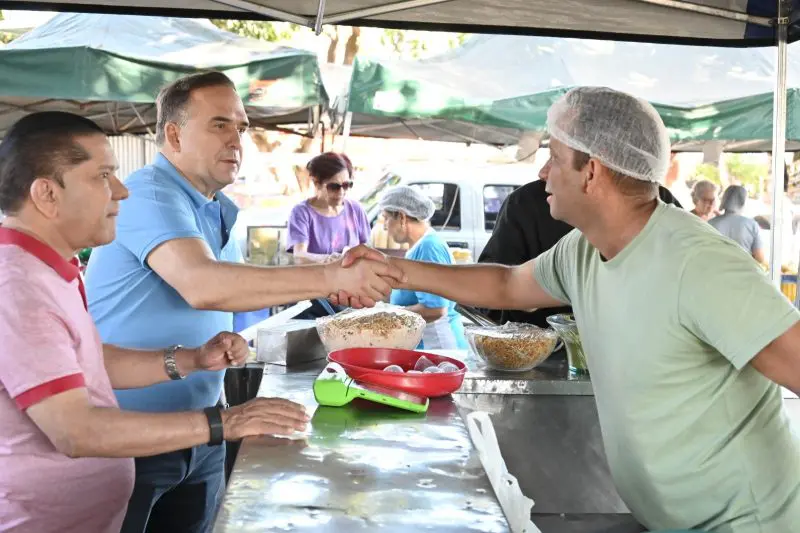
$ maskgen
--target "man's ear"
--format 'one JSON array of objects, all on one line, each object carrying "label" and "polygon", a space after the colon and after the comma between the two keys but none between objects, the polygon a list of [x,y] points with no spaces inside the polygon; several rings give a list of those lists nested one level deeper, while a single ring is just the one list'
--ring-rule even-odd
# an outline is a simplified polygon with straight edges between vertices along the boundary
[{"label": "man's ear", "polygon": [[54,218],[58,216],[58,207],[61,190],[61,186],[53,179],[41,177],[34,180],[29,189],[30,200],[39,212],[46,217],[50,219]]},{"label": "man's ear", "polygon": [[584,192],[588,192],[593,188],[597,187],[599,183],[599,179],[602,169],[602,165],[594,158],[590,158],[589,160],[582,170],[583,184]]},{"label": "man's ear", "polygon": [[168,122],[165,126],[165,141],[169,146],[173,152],[181,152],[180,131],[180,126],[173,122]]}]

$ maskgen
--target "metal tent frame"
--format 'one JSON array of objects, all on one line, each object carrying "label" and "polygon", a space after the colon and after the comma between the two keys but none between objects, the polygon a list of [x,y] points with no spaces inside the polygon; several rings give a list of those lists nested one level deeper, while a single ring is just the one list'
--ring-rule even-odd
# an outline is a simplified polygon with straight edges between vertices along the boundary
[{"label": "metal tent frame", "polygon": [[[548,0],[182,0],[160,3],[154,0],[1,0],[0,7],[11,9],[42,9],[64,11],[104,12],[192,17],[281,20],[309,27],[319,32],[325,24],[343,24],[392,28],[453,31],[473,33],[496,33],[585,37],[672,43],[687,42],[740,46],[761,46],[775,44],[773,27],[777,14],[773,0],[562,0],[555,2]],[[800,38],[800,27],[793,27],[789,39]]]}]

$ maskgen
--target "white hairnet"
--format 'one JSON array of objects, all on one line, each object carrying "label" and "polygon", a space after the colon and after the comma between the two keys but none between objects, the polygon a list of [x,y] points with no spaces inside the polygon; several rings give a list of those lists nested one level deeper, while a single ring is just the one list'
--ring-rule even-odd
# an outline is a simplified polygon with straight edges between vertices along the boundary
[{"label": "white hairnet", "polygon": [[552,105],[548,112],[547,127],[552,137],[573,149],[586,153],[600,161],[609,168],[627,176],[650,182],[660,182],[668,171],[670,156],[670,140],[664,123],[651,104],[625,93],[602,87],[580,87],[571,90]]},{"label": "white hairnet", "polygon": [[435,205],[432,200],[417,189],[409,186],[397,186],[387,191],[382,197],[378,206],[383,210],[393,212],[401,212],[415,219],[427,221],[432,217],[435,211]]}]

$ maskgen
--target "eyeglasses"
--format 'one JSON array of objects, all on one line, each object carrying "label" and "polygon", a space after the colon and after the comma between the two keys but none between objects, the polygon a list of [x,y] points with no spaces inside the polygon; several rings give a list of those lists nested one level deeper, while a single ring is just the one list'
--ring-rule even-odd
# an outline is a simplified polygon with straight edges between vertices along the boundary
[{"label": "eyeglasses", "polygon": [[347,191],[354,186],[354,181],[346,181],[341,183],[327,183],[326,188],[329,192],[333,193],[338,192],[341,190]]}]

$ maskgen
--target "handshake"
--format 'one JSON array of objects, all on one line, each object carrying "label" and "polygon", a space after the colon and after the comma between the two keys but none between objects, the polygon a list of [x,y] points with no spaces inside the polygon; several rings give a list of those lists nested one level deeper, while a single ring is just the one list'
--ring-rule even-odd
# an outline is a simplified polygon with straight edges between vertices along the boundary
[{"label": "handshake", "polygon": [[352,307],[356,309],[375,306],[377,302],[388,300],[391,291],[407,281],[405,272],[385,255],[378,251],[361,244],[346,251],[341,258],[330,262],[325,265],[326,285],[330,291],[328,298],[332,304]]}]

